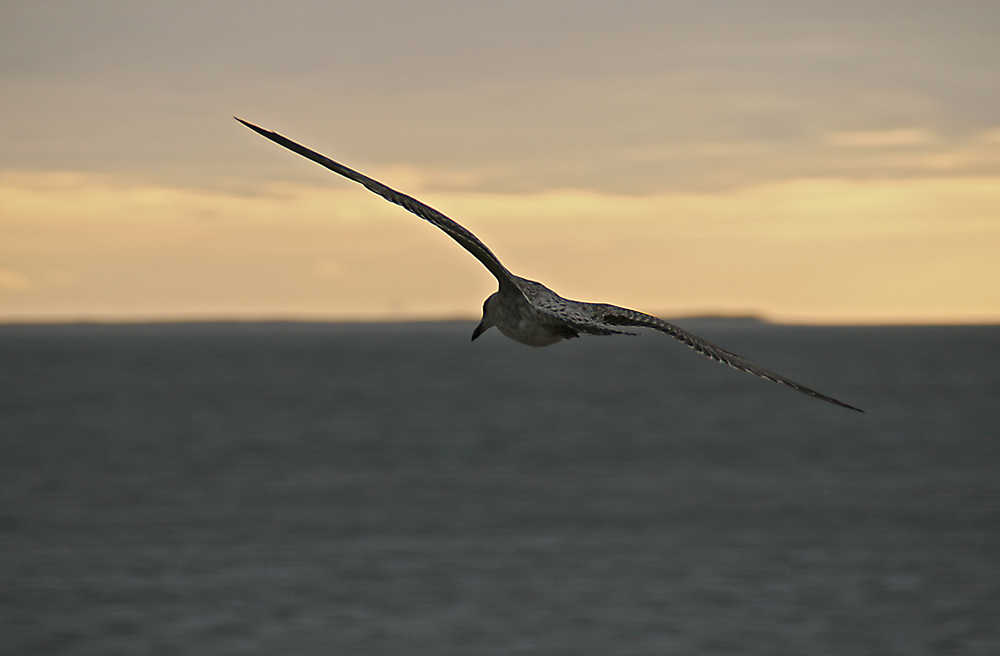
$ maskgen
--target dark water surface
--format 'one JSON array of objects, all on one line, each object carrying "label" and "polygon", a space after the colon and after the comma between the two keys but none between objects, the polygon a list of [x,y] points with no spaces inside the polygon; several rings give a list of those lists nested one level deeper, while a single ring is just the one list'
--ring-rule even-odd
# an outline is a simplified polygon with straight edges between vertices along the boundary
[{"label": "dark water surface", "polygon": [[712,363],[662,336],[585,338],[543,349],[520,346],[492,332],[473,345],[467,323],[371,325],[281,324],[0,327],[0,654],[906,654],[1000,654],[1000,327],[809,328],[694,321],[683,324],[709,340],[869,412],[863,416]]}]

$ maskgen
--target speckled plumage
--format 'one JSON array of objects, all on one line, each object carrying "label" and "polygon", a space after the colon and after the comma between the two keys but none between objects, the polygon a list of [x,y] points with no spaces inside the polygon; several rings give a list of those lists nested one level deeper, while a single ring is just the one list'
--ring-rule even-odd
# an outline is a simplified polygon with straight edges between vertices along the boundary
[{"label": "speckled plumage", "polygon": [[752,363],[657,317],[614,305],[582,302],[565,299],[543,285],[511,274],[485,244],[458,223],[423,203],[282,136],[237,118],[241,123],[263,136],[363,186],[387,200],[402,207],[438,227],[476,257],[498,279],[499,289],[484,301],[483,318],[472,335],[473,340],[490,327],[495,327],[504,335],[516,341],[533,346],[545,346],[584,333],[593,335],[634,334],[621,328],[626,327],[650,328],[667,334],[705,356],[734,368],[778,383],[819,399],[857,411],[864,411],[820,393]]}]

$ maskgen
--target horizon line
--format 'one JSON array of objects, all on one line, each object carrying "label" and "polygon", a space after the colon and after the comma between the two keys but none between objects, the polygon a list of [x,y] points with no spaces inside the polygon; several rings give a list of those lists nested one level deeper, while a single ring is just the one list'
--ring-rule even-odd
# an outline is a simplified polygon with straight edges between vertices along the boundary
[{"label": "horizon line", "polygon": [[[0,316],[0,326],[115,325],[220,324],[361,324],[478,322],[480,317],[469,314],[361,313],[354,315],[340,315],[278,312],[190,313],[55,313],[27,314],[19,316]],[[674,313],[670,312],[650,313],[669,321],[712,321],[751,322],[779,326],[850,327],[957,326],[983,326],[1000,325],[1000,316],[988,315],[913,315],[883,316],[848,315],[837,317],[790,313],[777,314],[700,311]]]}]

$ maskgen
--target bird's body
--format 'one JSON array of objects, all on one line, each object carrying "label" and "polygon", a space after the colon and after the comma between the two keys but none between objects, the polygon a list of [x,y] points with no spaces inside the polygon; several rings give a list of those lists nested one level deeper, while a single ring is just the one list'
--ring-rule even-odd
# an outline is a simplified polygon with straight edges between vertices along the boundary
[{"label": "bird's body", "polygon": [[265,137],[345,177],[359,183],[387,200],[400,206],[438,227],[476,257],[498,279],[499,289],[484,301],[482,320],[473,333],[473,340],[492,326],[509,338],[529,346],[547,346],[583,333],[593,335],[636,334],[622,329],[630,327],[650,328],[667,334],[707,357],[735,368],[781,384],[819,399],[857,411],[863,411],[771,372],[657,317],[614,305],[575,301],[563,298],[540,283],[512,275],[494,254],[474,235],[455,221],[421,202],[282,136],[237,118],[244,125]]},{"label": "bird's body", "polygon": [[[540,310],[519,291],[499,291],[489,297],[484,304],[484,322],[478,330],[477,336],[490,327],[494,326],[505,336],[523,344],[537,347],[550,345],[567,338],[575,337],[579,335],[563,321],[547,313]],[[543,287],[544,292],[552,293]],[[522,279],[524,283],[533,282]]]}]

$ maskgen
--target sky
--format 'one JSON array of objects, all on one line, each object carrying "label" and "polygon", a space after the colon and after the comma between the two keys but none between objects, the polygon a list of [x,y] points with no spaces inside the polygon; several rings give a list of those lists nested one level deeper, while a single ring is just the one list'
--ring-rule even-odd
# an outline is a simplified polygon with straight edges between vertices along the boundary
[{"label": "sky", "polygon": [[515,274],[542,282],[570,299],[616,303],[672,319],[696,315],[743,316],[798,323],[1000,323],[1000,3],[986,1],[760,1],[476,2],[443,0],[347,2],[0,0],[0,322],[199,320],[375,320],[476,318],[496,283],[477,261],[434,227],[246,129],[233,116],[270,128],[430,204],[475,232]]}]

